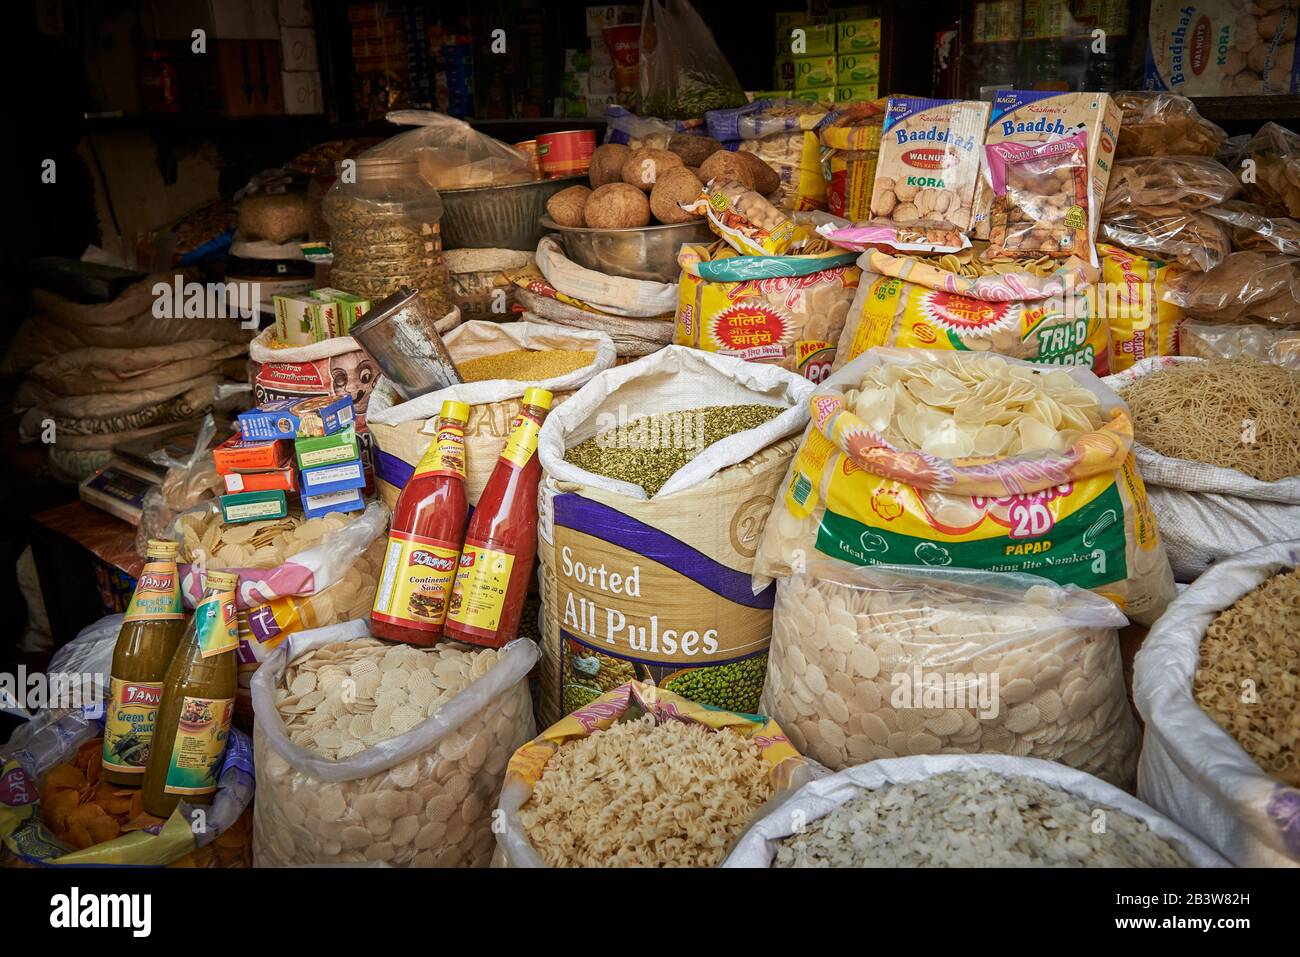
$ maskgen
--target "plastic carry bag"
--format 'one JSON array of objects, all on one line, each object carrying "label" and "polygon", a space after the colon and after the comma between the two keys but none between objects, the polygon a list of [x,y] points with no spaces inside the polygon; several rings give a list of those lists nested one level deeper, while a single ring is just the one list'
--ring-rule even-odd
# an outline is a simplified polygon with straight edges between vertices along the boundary
[{"label": "plastic carry bag", "polygon": [[642,11],[639,80],[641,109],[647,115],[672,119],[703,118],[707,111],[745,105],[746,98],[733,70],[719,49],[708,26],[687,0],[644,0]]},{"label": "plastic carry bag", "polygon": [[1234,137],[1223,145],[1218,155],[1221,162],[1231,170],[1238,173],[1244,171],[1247,159],[1253,163],[1253,182],[1244,184],[1241,195],[1243,200],[1261,205],[1274,215],[1300,218],[1300,135],[1274,122],[1267,122],[1252,136]]},{"label": "plastic carry bag", "polygon": [[[1135,441],[1133,452],[1176,579],[1191,583],[1213,563],[1268,543],[1300,538],[1300,476],[1265,483],[1234,469],[1165,456]],[[1179,364],[1202,361],[1187,357],[1154,357],[1140,362],[1127,371],[1105,378],[1105,384],[1118,393],[1145,375]]]},{"label": "plastic carry bag", "polygon": [[1288,217],[1272,216],[1262,206],[1238,200],[1230,200],[1206,209],[1206,214],[1227,224],[1230,231],[1234,251],[1246,251],[1300,255],[1300,222]]},{"label": "plastic carry bag", "polygon": [[1116,154],[1117,159],[1156,156],[1214,156],[1226,141],[1226,133],[1216,125],[1200,116],[1193,102],[1188,98],[1172,93],[1152,91],[1128,91],[1112,94],[1112,98],[1122,111]]},{"label": "plastic carry bag", "polygon": [[1107,241],[1155,258],[1175,261],[1193,271],[1206,272],[1219,266],[1232,251],[1231,241],[1226,225],[1204,211],[1181,211],[1153,212],[1142,209],[1130,209],[1106,215],[1101,224],[1100,235]]},{"label": "plastic carry bag", "polygon": [[[257,867],[349,862],[348,849],[364,845],[394,866],[487,866],[493,847],[492,813],[509,756],[535,733],[527,677],[538,657],[536,645],[525,638],[507,644],[498,663],[454,697],[451,702],[403,734],[375,745],[350,758],[330,760],[290,741],[274,698],[288,664],[305,652],[370,636],[366,621],[354,621],[297,635],[273,654],[254,678],[252,692],[256,720],[254,738],[259,784],[254,833],[254,852]],[[400,825],[405,831],[417,824],[414,835],[404,842],[379,840]]]},{"label": "plastic carry bag", "polygon": [[363,158],[403,158],[415,156],[424,179],[436,189],[459,189],[530,181],[534,178],[527,155],[515,148],[475,130],[463,120],[434,112],[419,110],[396,110],[385,114],[386,122],[415,128],[393,136],[362,154]]},{"label": "plastic carry bag", "polygon": [[[867,371],[879,365],[914,365],[943,369],[971,360],[952,352],[874,347],[823,382],[809,400],[813,416],[764,529],[755,567],[755,587],[792,572],[792,559],[820,554],[856,564],[906,564],[1023,572],[1087,588],[1116,603],[1133,620],[1150,624],[1174,596],[1173,576],[1132,453],[1132,424],[1123,402],[1088,370],[1068,367],[1058,370],[1099,399],[1104,425],[1082,436],[1071,448],[998,458],[943,458],[891,447],[846,405],[845,392],[857,389]],[[1007,364],[1031,366],[1008,357]]]},{"label": "plastic carry bag", "polygon": [[1115,163],[1103,208],[1103,217],[1136,210],[1157,214],[1200,210],[1232,199],[1241,191],[1242,185],[1233,172],[1210,156],[1167,157],[1124,159]]},{"label": "plastic carry bag", "polygon": [[1300,258],[1254,252],[1237,252],[1228,256],[1212,269],[1203,273],[1186,272],[1169,282],[1163,294],[1164,300],[1178,306],[1197,319],[1216,321],[1263,320],[1284,325],[1300,323]]},{"label": "plastic carry bag", "polygon": [[1128,623],[1112,602],[1074,586],[1063,587],[1036,576],[940,568],[864,567],[823,560],[778,583],[769,671],[760,710],[779,722],[799,750],[833,770],[870,760],[915,754],[996,752],[1055,760],[1126,788],[1133,787],[1139,734],[1128,704],[1116,630]]},{"label": "plastic carry bag", "polygon": [[1004,776],[1031,778],[1084,799],[1093,804],[1121,811],[1146,823],[1151,832],[1175,845],[1189,865],[1196,867],[1226,867],[1229,863],[1193,834],[1129,794],[1089,774],[1050,761],[1005,755],[931,755],[876,761],[847,769],[804,785],[784,802],[775,804],[744,833],[722,866],[730,868],[763,868],[771,866],[782,839],[791,836],[867,790],[877,790],[895,783],[914,782],[948,772],[967,772],[985,769]]},{"label": "plastic carry bag", "polygon": [[1198,706],[1191,690],[1199,666],[1201,641],[1214,618],[1273,575],[1300,564],[1299,540],[1268,545],[1219,562],[1185,590],[1151,629],[1137,655],[1134,668],[1133,697],[1146,726],[1137,782],[1139,797],[1201,838],[1238,866],[1300,866],[1300,791],[1271,778],[1229,734]]},{"label": "plastic carry bag", "polygon": [[595,699],[578,713],[564,717],[515,752],[507,767],[506,778],[497,806],[503,818],[492,866],[539,868],[548,866],[531,842],[519,817],[519,810],[528,802],[549,758],[567,742],[585,738],[620,721],[650,714],[659,723],[674,721],[698,724],[715,733],[726,727],[758,743],[777,797],[800,786],[814,775],[814,769],[788,742],[777,723],[761,715],[739,714],[695,703],[650,684],[630,680]]}]

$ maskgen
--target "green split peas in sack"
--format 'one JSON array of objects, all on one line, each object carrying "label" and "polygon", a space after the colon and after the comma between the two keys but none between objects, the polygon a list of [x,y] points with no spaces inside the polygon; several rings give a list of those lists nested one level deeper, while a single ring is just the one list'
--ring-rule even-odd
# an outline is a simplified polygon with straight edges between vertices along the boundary
[{"label": "green split peas in sack", "polygon": [[[1174,597],[1173,574],[1132,455],[1132,424],[1126,405],[1089,372],[1081,369],[1038,370],[1026,361],[928,350],[876,348],[831,376],[810,398],[811,422],[766,524],[755,568],[755,584],[793,573],[819,553],[857,565],[882,564],[1023,572],[1089,589],[1113,601],[1133,620],[1150,624]],[[1100,407],[1100,423],[1086,431],[1062,428],[1055,448],[1045,443],[1035,450],[993,455],[950,455],[955,442],[942,436],[959,419],[897,393],[955,396],[953,383],[977,364],[1007,383],[979,389],[1024,390],[1023,380],[1042,374],[1077,398],[1086,389]],[[910,401],[916,406],[894,420],[933,431],[923,450],[883,438],[895,406]],[[930,387],[899,383],[894,368],[929,375]],[[895,380],[893,396],[884,387],[867,394],[878,372]],[[1023,414],[1011,426],[1022,431],[1040,432],[1040,424],[1025,424]],[[959,401],[967,407],[988,391]],[[979,415],[978,429],[990,428]]]}]

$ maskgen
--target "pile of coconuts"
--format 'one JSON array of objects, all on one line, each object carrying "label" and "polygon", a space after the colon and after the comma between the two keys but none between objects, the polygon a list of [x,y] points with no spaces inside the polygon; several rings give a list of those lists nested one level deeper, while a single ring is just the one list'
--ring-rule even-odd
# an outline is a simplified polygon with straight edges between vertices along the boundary
[{"label": "pile of coconuts", "polygon": [[589,176],[591,187],[574,186],[558,192],[547,203],[547,213],[558,226],[598,228],[636,228],[656,223],[675,224],[703,218],[680,207],[699,198],[704,184],[714,179],[720,183],[737,182],[766,196],[780,188],[779,175],[759,157],[746,151],[730,152],[712,137],[679,133],[667,138],[666,148],[633,148],[620,144],[603,144],[592,153]]}]

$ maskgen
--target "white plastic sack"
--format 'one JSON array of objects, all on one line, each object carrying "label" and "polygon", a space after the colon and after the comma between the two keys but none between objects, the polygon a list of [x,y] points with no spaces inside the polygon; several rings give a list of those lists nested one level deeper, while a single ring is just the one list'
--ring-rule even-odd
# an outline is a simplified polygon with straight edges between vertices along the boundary
[{"label": "white plastic sack", "polygon": [[[1164,456],[1135,440],[1133,450],[1176,580],[1191,583],[1213,563],[1268,543],[1300,539],[1300,476],[1269,482],[1259,481],[1237,470]],[[1204,361],[1193,357],[1151,357],[1103,380],[1116,393],[1145,375],[1176,364]]]},{"label": "white plastic sack", "polygon": [[984,769],[1003,775],[1031,778],[1144,821],[1153,833],[1177,846],[1188,863],[1197,867],[1227,867],[1228,862],[1188,831],[1130,795],[1093,776],[1050,761],[1001,755],[929,755],[880,760],[852,767],[805,785],[783,802],[775,803],[746,830],[722,866],[733,868],[770,868],[780,840],[795,833],[796,822],[803,826],[816,821],[860,794],[861,789],[876,789],[889,784],[922,780],[945,772]]},{"label": "white plastic sack", "polygon": [[[418,795],[423,810],[433,819],[435,807],[463,821],[467,835],[458,844],[430,834],[415,838],[413,846],[433,852],[439,866],[487,864],[494,843],[490,820],[509,756],[535,733],[526,678],[539,657],[536,644],[523,638],[507,645],[498,664],[459,693],[450,703],[406,733],[384,741],[351,758],[331,761],[293,743],[286,733],[274,696],[289,663],[305,652],[338,642],[369,638],[368,622],[360,620],[297,634],[280,646],[253,677],[254,739],[258,784],[253,849],[257,866],[330,862],[334,859],[303,824],[306,814],[320,815],[320,821],[352,827],[368,824],[355,807],[358,797],[383,794]],[[337,797],[343,809],[334,818],[328,817],[323,796]],[[471,782],[463,791],[455,789],[455,781]]]},{"label": "white plastic sack", "polygon": [[613,315],[640,318],[657,318],[673,314],[678,304],[678,284],[640,280],[606,274],[583,267],[569,259],[555,236],[545,236],[539,241],[535,258],[536,264],[549,283],[559,292]]},{"label": "white plastic sack", "polygon": [[1199,707],[1191,693],[1203,637],[1214,618],[1274,574],[1300,564],[1300,539],[1263,546],[1216,564],[1180,595],[1148,634],[1135,660],[1133,697],[1145,723],[1144,743],[1139,765],[1138,796],[1189,829],[1238,866],[1300,866],[1300,791],[1271,778],[1229,734]]}]

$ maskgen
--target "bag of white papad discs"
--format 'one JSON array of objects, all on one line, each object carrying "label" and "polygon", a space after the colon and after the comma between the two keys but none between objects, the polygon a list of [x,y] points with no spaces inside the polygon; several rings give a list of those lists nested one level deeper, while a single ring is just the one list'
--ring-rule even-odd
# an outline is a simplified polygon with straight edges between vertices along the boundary
[{"label": "bag of white papad discs", "polygon": [[554,393],[553,409],[598,373],[615,365],[616,356],[613,342],[605,333],[524,321],[503,324],[480,320],[465,323],[443,338],[453,362],[461,362],[516,350],[591,352],[590,362],[572,371],[539,381],[487,380],[455,385],[394,405],[385,391],[374,394],[368,425],[375,440],[377,489],[384,501],[392,507],[436,433],[441,406],[447,400],[465,401],[471,408],[465,430],[466,492],[470,506],[476,505],[510,433],[526,388],[537,386]]},{"label": "bag of white papad discs", "polygon": [[[759,535],[808,414],[806,400],[814,386],[802,377],[777,367],[671,346],[653,355],[599,374],[548,417],[539,437],[538,453],[544,473],[539,498],[539,554],[543,608],[543,647],[538,719],[545,726],[630,679],[653,682],[692,700],[751,714],[758,706],[771,630],[772,589],[755,594],[749,582]],[[650,497],[644,487],[590,472],[566,460],[566,453],[590,439],[587,451],[599,451],[598,434],[616,457],[658,446],[699,451]],[[736,411],[691,415],[672,414],[735,406],[767,406],[776,414],[762,423],[728,435],[721,424]],[[709,434],[726,436],[708,444]]]},{"label": "bag of white papad discs", "polygon": [[826,559],[810,562],[807,571],[778,582],[768,673],[760,710],[778,721],[799,751],[836,770],[868,760],[921,754],[993,752],[1055,760],[1131,790],[1135,779],[1139,732],[1127,699],[1117,633],[1128,621],[1111,602],[1086,590],[1023,574],[891,566],[858,566]]},{"label": "bag of white papad discs", "polygon": [[1173,576],[1132,452],[1132,425],[1126,405],[1091,372],[1079,367],[1050,368],[1005,356],[877,346],[836,372],[810,398],[812,417],[765,529],[755,567],[755,587],[791,573],[793,565],[819,554],[858,565],[886,564],[1021,572],[1089,589],[1116,603],[1130,619],[1149,625],[1175,595]]},{"label": "bag of white papad discs", "polygon": [[[1192,582],[1214,563],[1268,543],[1300,539],[1300,475],[1266,483],[1235,469],[1163,455],[1135,441],[1134,454],[1177,581]],[[1102,381],[1117,393],[1150,374],[1175,365],[1204,361],[1188,357],[1152,357]]]},{"label": "bag of white papad discs", "polygon": [[[871,761],[810,782],[752,822],[721,866],[735,868],[763,868],[775,866],[965,866],[1176,866],[1178,858],[1189,867],[1228,867],[1228,862],[1193,834],[1129,794],[1089,774],[1053,762],[1027,757],[984,755],[930,755]],[[1049,817],[1031,797],[1023,807],[1009,800],[998,804],[997,813],[967,829],[958,823],[963,807],[977,804],[990,775],[1007,780],[999,786],[1016,790],[1019,778],[1035,791],[1040,785],[1059,793],[1053,796],[1075,805],[1074,826],[1033,827],[1029,822]],[[870,824],[859,814],[860,829],[837,825],[828,829],[820,823],[852,800],[873,796],[887,803]],[[926,827],[920,800],[909,795],[937,776],[945,774],[943,819],[931,798],[934,827]],[[1022,840],[1013,843],[1007,827],[1017,813],[1027,817]],[[889,826],[918,832],[913,841],[890,840]],[[1033,855],[1032,844],[1040,844],[1041,856]],[[777,861],[784,848],[788,860]]]},{"label": "bag of white papad discs", "polygon": [[384,862],[397,867],[487,867],[495,844],[491,817],[511,754],[535,735],[527,677],[539,655],[533,642],[521,639],[495,650],[444,642],[428,650],[370,639],[365,620],[297,634],[278,649],[253,678],[254,749],[257,778],[254,841],[256,867]]},{"label": "bag of white papad discs", "polygon": [[[1225,700],[1228,718],[1257,750],[1271,752],[1279,763],[1289,760],[1293,775],[1300,752],[1292,719],[1289,741],[1254,724],[1261,705],[1277,704],[1277,695],[1295,697],[1296,645],[1290,644],[1291,660],[1259,661],[1261,631],[1271,623],[1246,612],[1246,624],[1223,625],[1222,640],[1239,642],[1231,655],[1207,662],[1204,641],[1217,617],[1279,574],[1292,573],[1300,564],[1300,540],[1267,545],[1217,563],[1185,589],[1148,633],[1134,663],[1133,697],[1146,726],[1138,776],[1138,795],[1242,867],[1300,866],[1300,790],[1265,770],[1224,727],[1201,708],[1194,682],[1200,681],[1205,692]],[[1296,615],[1295,604],[1281,614]]]}]

